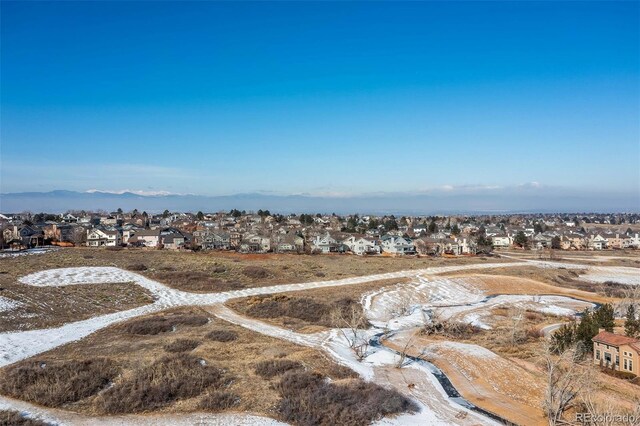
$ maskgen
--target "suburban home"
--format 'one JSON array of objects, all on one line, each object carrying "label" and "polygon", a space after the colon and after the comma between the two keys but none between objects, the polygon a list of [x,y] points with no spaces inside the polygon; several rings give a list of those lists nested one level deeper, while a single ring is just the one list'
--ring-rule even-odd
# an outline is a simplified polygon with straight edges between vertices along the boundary
[{"label": "suburban home", "polygon": [[40,229],[34,226],[25,225],[21,226],[14,225],[12,228],[7,228],[3,233],[4,240],[13,249],[17,249],[37,247],[44,244],[44,232]]},{"label": "suburban home", "polygon": [[116,230],[108,230],[97,228],[95,228],[87,231],[87,240],[86,244],[90,247],[98,247],[105,246],[109,247],[122,246],[122,235],[120,231]]},{"label": "suburban home", "polygon": [[247,234],[244,238],[240,244],[240,251],[246,253],[256,252],[265,253],[271,250],[271,241],[269,237],[267,237],[255,234]]},{"label": "suburban home", "polygon": [[274,249],[277,253],[294,252],[304,252],[304,239],[303,237],[292,232],[289,233],[284,235],[280,235],[276,237],[276,243]]},{"label": "suburban home", "polygon": [[382,251],[386,253],[396,255],[415,254],[416,252],[415,247],[411,240],[407,238],[395,236],[386,235],[381,238]]},{"label": "suburban home", "polygon": [[75,216],[70,213],[68,213],[62,216],[62,221],[68,223],[74,223],[78,221],[78,217]]},{"label": "suburban home", "polygon": [[183,248],[189,240],[183,233],[172,232],[167,234],[161,234],[161,243],[163,248],[177,250]]},{"label": "suburban home", "polygon": [[494,249],[495,248],[509,248],[513,243],[513,238],[503,233],[491,236],[492,241]]},{"label": "suburban home", "polygon": [[623,240],[623,248],[636,248],[636,249],[640,248],[640,234],[636,234],[632,236],[629,236]]},{"label": "suburban home", "polygon": [[459,239],[461,238],[457,238],[455,239],[458,245],[459,251],[458,255],[459,254],[463,255],[466,254],[476,254],[476,243],[466,238]]},{"label": "suburban home", "polygon": [[311,243],[311,247],[313,251],[318,251],[322,253],[338,252],[338,243],[328,232],[324,235],[319,235],[314,238]]},{"label": "suburban home", "polygon": [[609,234],[611,235],[606,235],[607,243],[607,247],[611,249],[622,249],[624,245],[625,239],[625,235],[615,234]]},{"label": "suburban home", "polygon": [[433,256],[440,255],[444,250],[444,246],[440,239],[428,237],[422,237],[413,240],[414,245],[416,250],[418,254],[423,255],[429,255]]},{"label": "suburban home", "polygon": [[561,236],[561,250],[581,250],[586,248],[587,242],[585,238],[582,234],[574,233],[568,233]]},{"label": "suburban home", "polygon": [[352,252],[357,255],[363,255],[380,254],[381,250],[380,246],[376,242],[375,240],[362,237],[355,236],[351,236],[343,240],[343,244],[347,246],[350,250]]},{"label": "suburban home", "polygon": [[640,375],[640,339],[633,338],[608,332],[601,329],[599,333],[592,339],[593,343],[594,363],[612,369],[633,374],[637,376]]},{"label": "suburban home", "polygon": [[128,243],[134,245],[148,247],[158,247],[160,244],[160,231],[157,229],[153,230],[141,230],[136,232],[133,237],[129,237]]},{"label": "suburban home", "polygon": [[607,248],[608,248],[608,239],[599,234],[598,234],[590,236],[588,242],[588,248],[595,250],[603,250]]},{"label": "suburban home", "polygon": [[214,232],[208,229],[203,230],[198,230],[193,232],[194,240],[195,244],[200,247],[204,250],[217,249],[228,250],[230,247],[230,237],[228,233],[224,232]]}]

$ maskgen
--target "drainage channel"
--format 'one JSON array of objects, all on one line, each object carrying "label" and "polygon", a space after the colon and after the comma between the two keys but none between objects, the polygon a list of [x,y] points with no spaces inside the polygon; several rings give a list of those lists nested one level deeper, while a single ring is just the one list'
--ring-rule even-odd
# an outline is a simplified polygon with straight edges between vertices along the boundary
[{"label": "drainage channel", "polygon": [[[465,408],[481,414],[491,419],[508,426],[517,426],[516,424],[505,419],[496,414],[478,407],[461,396],[450,380],[443,371],[431,363],[418,357],[411,356],[407,354],[405,358],[426,367],[438,381],[443,388],[448,397],[457,404]],[[381,340],[383,333],[380,333],[373,336],[370,340],[369,344],[374,347],[381,348],[381,347],[394,353],[400,355],[398,351],[382,345]]]}]

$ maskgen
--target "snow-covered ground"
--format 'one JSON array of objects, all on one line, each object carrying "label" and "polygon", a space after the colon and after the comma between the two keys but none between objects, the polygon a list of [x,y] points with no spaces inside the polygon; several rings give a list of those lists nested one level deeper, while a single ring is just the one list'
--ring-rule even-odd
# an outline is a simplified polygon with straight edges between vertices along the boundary
[{"label": "snow-covered ground", "polygon": [[33,255],[44,254],[49,252],[58,250],[58,247],[44,247],[42,248],[36,248],[19,251],[5,250],[0,251],[0,258],[10,258],[29,255]]},{"label": "snow-covered ground", "polygon": [[627,285],[640,285],[640,269],[629,267],[602,267],[594,266],[589,268],[586,274],[580,276],[581,279],[591,282],[602,283],[609,281]]},{"label": "snow-covered ground", "polygon": [[521,311],[529,310],[557,316],[572,316],[586,308],[593,308],[594,304],[562,296],[504,295],[489,297],[481,290],[481,284],[477,278],[469,277],[450,278],[417,276],[412,282],[399,284],[374,291],[364,296],[362,301],[367,317],[374,326],[391,330],[398,330],[422,325],[429,321],[432,315],[436,314],[442,319],[454,319],[486,329],[491,329],[491,310],[500,307],[512,308]]},{"label": "snow-covered ground", "polygon": [[20,303],[14,300],[1,296],[0,297],[0,313],[3,312],[9,311],[21,305]]},{"label": "snow-covered ground", "polygon": [[[417,399],[421,406],[421,413],[382,420],[379,424],[487,424],[492,422],[487,418],[460,406],[450,399],[428,369],[422,364],[412,364],[404,368],[395,368],[398,359],[394,353],[383,347],[370,347],[364,360],[357,360],[347,340],[348,333],[336,330],[308,335],[294,332],[244,317],[224,307],[222,303],[230,299],[250,296],[356,284],[395,278],[414,278],[411,283],[392,286],[366,296],[362,302],[374,326],[387,327],[394,320],[396,330],[424,321],[424,309],[438,309],[444,316],[464,318],[468,321],[488,328],[482,313],[493,307],[507,305],[561,315],[569,314],[581,309],[575,300],[558,296],[513,296],[507,295],[486,299],[484,294],[473,286],[473,282],[466,279],[435,277],[437,274],[477,269],[531,265],[547,268],[585,269],[592,280],[608,280],[638,284],[638,268],[613,268],[540,261],[519,261],[521,262],[459,265],[389,273],[335,280],[280,285],[209,294],[196,294],[176,290],[140,275],[113,267],[91,267],[54,269],[24,276],[20,281],[26,285],[47,286],[120,283],[127,282],[144,287],[152,293],[155,300],[152,304],[121,312],[100,316],[50,329],[2,333],[0,337],[0,366],[7,365],[79,339],[107,326],[139,316],[177,306],[202,305],[215,305],[214,312],[220,318],[258,332],[306,346],[321,348],[338,362],[352,368],[364,378],[385,386],[391,386]],[[116,424],[142,424],[150,418],[153,424],[180,424],[182,416],[161,415],[149,417],[129,416],[109,419],[89,417],[72,424],[102,424],[106,421],[112,421]],[[241,416],[233,419],[214,416],[202,420],[207,424],[230,422],[236,424],[278,424],[270,419]],[[16,401],[0,398],[0,408],[8,408],[37,413],[36,409],[22,410]],[[381,330],[376,328],[362,331],[364,340]],[[192,424],[196,415],[186,415],[186,422]]]}]

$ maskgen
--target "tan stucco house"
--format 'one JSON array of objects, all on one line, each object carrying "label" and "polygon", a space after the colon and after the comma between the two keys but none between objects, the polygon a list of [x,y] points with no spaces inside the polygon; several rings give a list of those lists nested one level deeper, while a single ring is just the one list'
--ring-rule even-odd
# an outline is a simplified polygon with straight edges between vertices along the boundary
[{"label": "tan stucco house", "polygon": [[620,371],[634,374],[636,376],[640,375],[640,339],[633,338],[601,330],[592,340],[593,342],[594,363],[600,365]]}]

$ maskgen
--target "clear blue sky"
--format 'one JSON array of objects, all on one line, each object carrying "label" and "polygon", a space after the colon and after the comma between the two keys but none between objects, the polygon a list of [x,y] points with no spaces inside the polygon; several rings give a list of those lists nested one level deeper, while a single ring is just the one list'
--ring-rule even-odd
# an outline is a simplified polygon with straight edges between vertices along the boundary
[{"label": "clear blue sky", "polygon": [[307,3],[123,2],[1,2],[2,147],[0,192],[96,189],[158,191],[212,195],[262,191],[281,193],[346,194],[385,192],[497,190],[524,186],[540,190],[618,192],[637,198],[640,191],[640,55],[638,2]]}]

